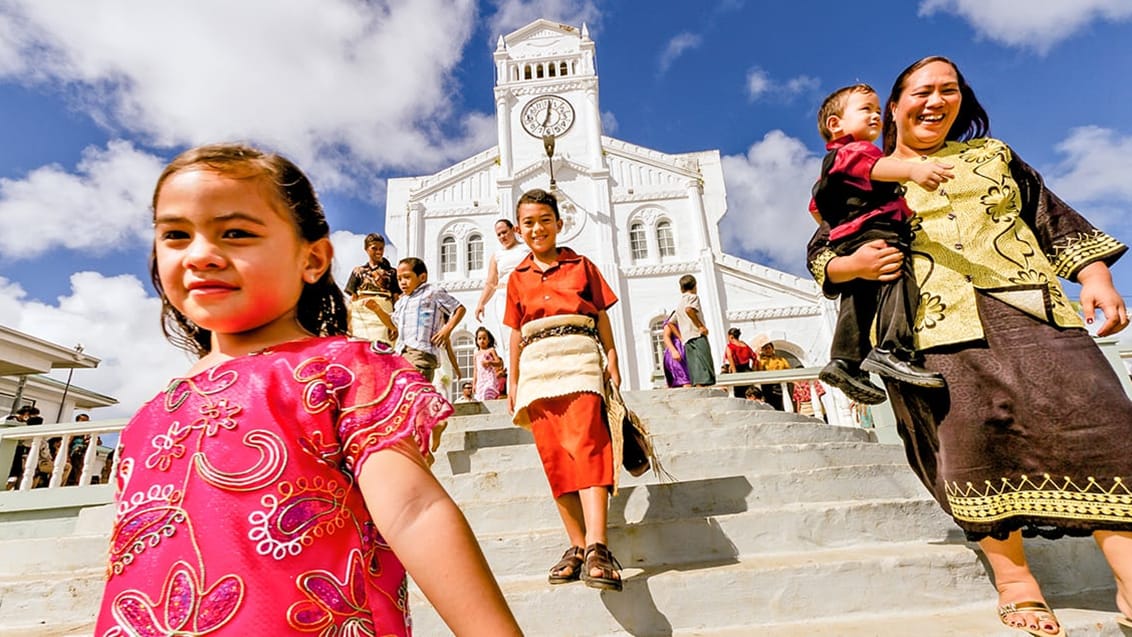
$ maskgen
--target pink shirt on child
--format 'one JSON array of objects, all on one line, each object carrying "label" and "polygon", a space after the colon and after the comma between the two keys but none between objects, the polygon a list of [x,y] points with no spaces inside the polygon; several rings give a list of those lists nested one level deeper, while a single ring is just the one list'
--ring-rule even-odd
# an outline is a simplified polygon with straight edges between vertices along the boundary
[{"label": "pink shirt on child", "polygon": [[357,468],[374,452],[391,447],[423,462],[414,447],[427,448],[432,427],[453,412],[448,402],[413,368],[384,345],[341,337],[298,340],[225,362],[189,378],[175,378],[163,392],[140,409],[123,432],[117,478],[118,493],[106,588],[95,634],[102,636],[190,634],[206,635],[410,635],[405,569],[374,526],[354,476]]}]

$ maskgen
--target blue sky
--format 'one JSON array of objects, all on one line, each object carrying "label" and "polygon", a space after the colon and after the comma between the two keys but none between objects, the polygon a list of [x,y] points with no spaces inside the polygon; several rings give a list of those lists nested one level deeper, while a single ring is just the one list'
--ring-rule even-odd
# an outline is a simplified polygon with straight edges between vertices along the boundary
[{"label": "blue sky", "polygon": [[[296,159],[315,179],[334,229],[340,269],[361,260],[360,235],[382,229],[386,178],[432,172],[495,144],[492,54],[497,37],[540,17],[590,28],[596,48],[605,134],[671,153],[718,148],[723,156],[729,208],[722,227],[728,252],[801,274],[804,242],[811,229],[804,205],[822,153],[813,115],[824,94],[841,85],[865,80],[886,96],[897,72],[923,55],[945,54],[957,62],[991,116],[992,131],[1043,173],[1054,190],[1116,237],[1132,243],[1132,183],[1123,170],[1131,156],[1132,0],[950,0],[825,2],[522,0],[412,0],[362,3],[345,0],[163,3],[0,1],[0,323],[63,344],[81,342],[104,363],[98,370],[76,374],[75,382],[122,399],[118,414],[127,414],[188,362],[162,341],[146,268],[149,234],[147,205],[154,179],[165,161],[188,145],[235,138],[275,148]],[[1132,266],[1121,262],[1114,270],[1119,290],[1132,296]]]}]

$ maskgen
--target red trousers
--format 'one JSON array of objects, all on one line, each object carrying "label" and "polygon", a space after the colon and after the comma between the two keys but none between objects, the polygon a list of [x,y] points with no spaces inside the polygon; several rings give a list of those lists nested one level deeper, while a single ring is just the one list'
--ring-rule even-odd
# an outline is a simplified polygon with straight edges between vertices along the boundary
[{"label": "red trousers", "polygon": [[538,399],[529,404],[528,411],[535,443],[554,497],[595,486],[613,486],[612,447],[602,397],[589,391],[558,397]]}]

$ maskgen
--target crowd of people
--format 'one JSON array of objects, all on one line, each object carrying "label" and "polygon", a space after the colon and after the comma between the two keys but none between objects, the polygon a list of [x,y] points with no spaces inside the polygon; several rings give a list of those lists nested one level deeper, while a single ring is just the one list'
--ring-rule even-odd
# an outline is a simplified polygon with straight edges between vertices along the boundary
[{"label": "crowd of people", "polygon": [[[169,340],[197,357],[190,369],[139,410],[122,434],[122,461],[132,469],[120,496],[132,504],[115,518],[114,537],[135,532],[158,511],[175,510],[163,523],[177,530],[114,545],[97,631],[169,633],[218,627],[273,635],[335,626],[356,634],[408,634],[407,571],[455,634],[516,635],[521,633],[463,515],[427,469],[436,438],[453,406],[429,383],[466,310],[454,297],[429,283],[427,266],[414,256],[389,264],[380,235],[365,238],[369,262],[352,272],[344,297],[330,274],[329,228],[310,181],[291,161],[244,145],[194,147],[173,160],[160,175],[153,194],[153,281],[162,299],[162,325]],[[819,226],[806,252],[811,271],[827,296],[843,298],[830,362],[821,377],[864,405],[890,399],[912,468],[939,504],[981,549],[994,573],[1001,623],[1043,637],[1064,634],[1026,562],[1021,536],[1093,535],[1116,576],[1119,623],[1132,624],[1132,505],[1118,488],[1132,477],[1132,404],[1056,279],[1079,281],[1085,322],[1104,316],[1098,335],[1114,334],[1128,326],[1127,312],[1107,269],[1127,248],[1095,227],[1046,188],[1041,176],[1005,143],[989,136],[989,117],[954,62],[928,56],[899,73],[884,107],[873,89],[857,84],[830,95],[818,116],[827,149],[810,211]],[[620,566],[607,543],[607,517],[621,461],[606,414],[622,378],[607,310],[619,300],[591,260],[556,242],[563,225],[554,193],[535,189],[519,197],[514,218],[495,224],[500,245],[474,316],[493,310],[506,326],[506,362],[486,328],[476,329],[475,378],[460,386],[463,399],[507,398],[514,423],[530,429],[569,545],[546,575],[552,586],[580,580],[594,589],[622,590]],[[665,378],[671,387],[707,386],[716,382],[708,331],[693,275],[679,280],[681,298],[663,328]],[[746,344],[732,327],[723,358],[727,373],[790,368],[765,334]],[[783,409],[782,385],[735,388],[736,395]],[[162,591],[212,592],[172,610]],[[254,550],[231,551],[233,542],[254,542]]]}]

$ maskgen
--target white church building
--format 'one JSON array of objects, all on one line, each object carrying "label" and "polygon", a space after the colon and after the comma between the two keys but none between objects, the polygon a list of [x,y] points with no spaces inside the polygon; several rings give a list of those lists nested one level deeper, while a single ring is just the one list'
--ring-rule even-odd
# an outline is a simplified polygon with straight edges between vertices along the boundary
[{"label": "white church building", "polygon": [[[470,371],[476,322],[472,315],[484,285],[489,257],[499,248],[492,229],[498,218],[514,219],[516,200],[530,188],[548,188],[553,177],[565,227],[558,240],[593,260],[621,300],[609,312],[619,354],[624,388],[639,389],[662,385],[660,327],[680,298],[678,279],[688,273],[696,277],[716,364],[722,364],[727,328],[739,327],[748,343],[759,332],[768,335],[782,353],[804,366],[826,363],[837,306],[824,299],[814,282],[722,252],[718,224],[728,208],[719,150],[668,154],[603,135],[594,42],[587,31],[540,19],[499,39],[494,55],[498,145],[431,175],[388,181],[385,230],[402,256],[418,256],[429,266],[429,281],[450,290],[466,307],[469,314],[452,337],[462,369]],[[496,335],[501,354],[506,346],[501,318],[504,290],[498,291],[484,316],[484,325]],[[549,159],[543,141],[548,134],[554,138],[553,159]]]}]

